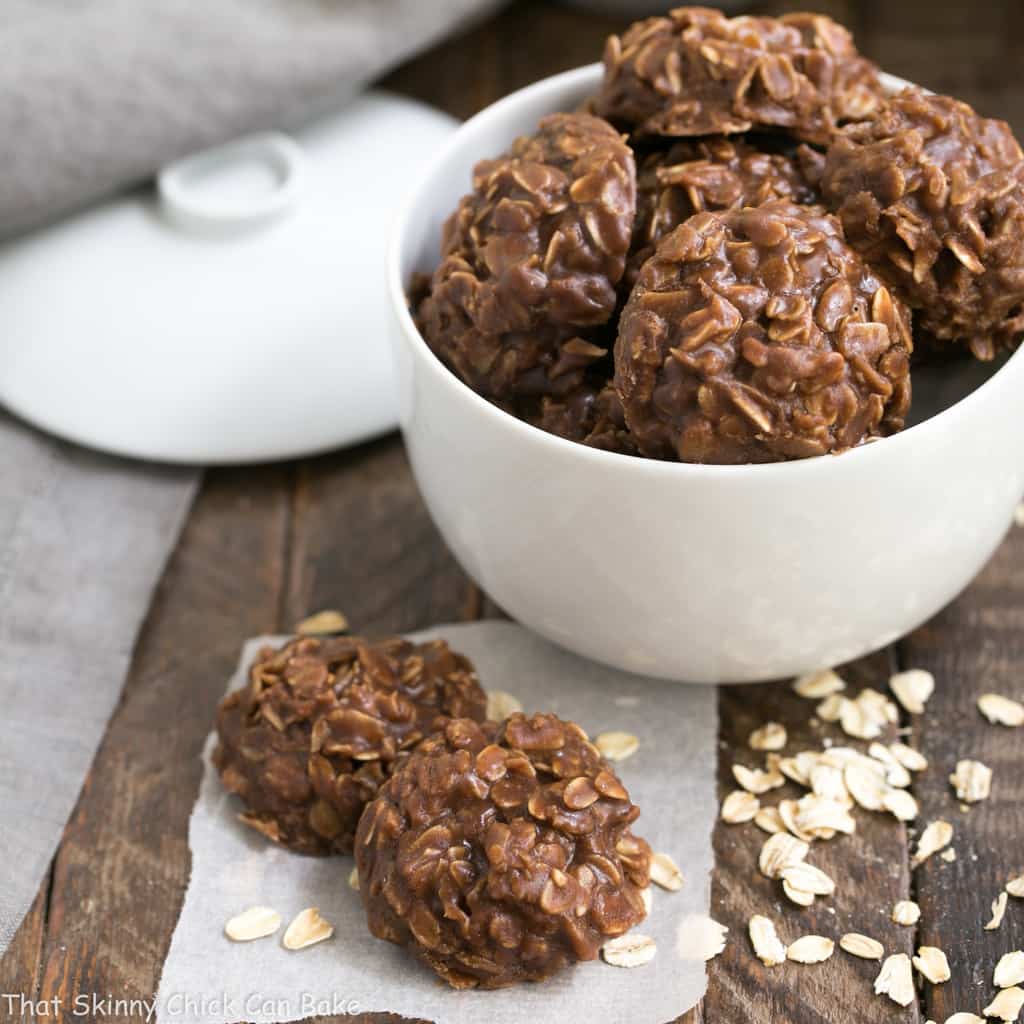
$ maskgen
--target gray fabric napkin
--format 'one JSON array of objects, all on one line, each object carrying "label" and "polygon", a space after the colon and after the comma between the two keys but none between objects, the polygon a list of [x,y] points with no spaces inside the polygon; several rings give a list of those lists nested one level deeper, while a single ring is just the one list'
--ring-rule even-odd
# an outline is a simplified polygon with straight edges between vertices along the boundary
[{"label": "gray fabric napkin", "polygon": [[151,595],[192,499],[197,480],[195,471],[160,468],[98,456],[46,438],[0,414],[0,866],[0,957],[4,953],[34,897],[55,850],[123,684],[139,626],[149,606]]},{"label": "gray fabric napkin", "polygon": [[5,0],[0,6],[0,139],[6,140],[0,183],[0,236],[24,229],[144,179],[170,161],[223,140],[267,127],[287,127],[339,104],[363,84],[467,20],[499,6],[500,0],[69,0]]}]

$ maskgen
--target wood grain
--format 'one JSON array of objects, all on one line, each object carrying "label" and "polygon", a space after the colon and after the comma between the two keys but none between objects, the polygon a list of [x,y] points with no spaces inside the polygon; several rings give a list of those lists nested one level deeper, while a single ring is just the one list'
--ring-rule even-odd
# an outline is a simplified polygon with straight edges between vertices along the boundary
[{"label": "wood grain", "polygon": [[[426,514],[399,441],[393,437],[347,452],[265,469],[211,472],[142,632],[127,685],[48,879],[0,968],[0,990],[50,997],[92,992],[151,999],[190,872],[185,828],[200,778],[199,752],[242,639],[257,632],[288,628],[306,613],[327,606],[341,607],[360,630],[382,633],[501,613],[459,570]],[[979,1010],[991,995],[991,972],[999,953],[1024,945],[1024,905],[1012,901],[1001,931],[983,932],[992,899],[1010,875],[1024,873],[1022,802],[1024,733],[992,728],[978,715],[973,702],[983,688],[1021,695],[1024,663],[1024,531],[1016,531],[963,597],[897,648],[844,669],[853,685],[881,685],[894,663],[932,668],[940,687],[911,737],[933,761],[933,771],[914,785],[926,819],[945,814],[957,825],[957,862],[933,861],[910,876],[907,835],[889,820],[861,814],[857,836],[815,846],[810,858],[841,882],[837,896],[801,912],[755,868],[763,834],[753,826],[716,826],[713,838],[717,865],[711,884],[712,915],[731,927],[728,951],[710,965],[708,998],[682,1019],[685,1024],[882,1024],[943,1019],[955,1010]],[[1024,79],[1012,72],[1024,59],[1024,4],[987,0],[823,0],[815,6],[852,27],[864,51],[893,73],[959,95],[1024,131]],[[537,78],[598,59],[604,36],[626,23],[536,1],[516,4],[403,66],[382,84],[463,117]],[[877,966],[839,953],[822,967],[761,968],[746,940],[746,920],[757,911],[775,917],[786,940],[811,931],[836,937],[849,928],[877,936],[892,953],[934,943],[947,951],[955,976],[905,1012],[870,992]],[[752,728],[771,718],[790,726],[790,750],[818,744],[824,732],[808,725],[808,706],[781,685],[724,689],[721,698],[721,795],[732,789],[731,763],[753,763],[745,741]],[[952,800],[946,776],[959,756],[976,756],[996,769],[993,799],[964,815]],[[913,894],[925,912],[919,929],[898,929],[886,919],[892,903]],[[751,9],[773,14],[794,7],[786,0],[766,0]]]},{"label": "wood grain", "polygon": [[[977,710],[977,696],[988,691],[1024,699],[1024,530],[1015,527],[988,567],[959,600],[904,641],[901,654],[909,666],[930,669],[937,679],[936,692],[915,724],[915,739],[932,764],[915,787],[922,809],[921,823],[943,818],[954,824],[956,860],[950,864],[935,856],[915,871],[915,891],[923,912],[917,942],[945,950],[954,976],[948,984],[924,989],[926,1013],[941,1022],[958,1010],[979,1013],[993,996],[992,971],[1001,954],[1024,947],[1024,901],[1010,899],[1003,926],[995,932],[982,929],[991,917],[991,903],[1011,877],[1024,874],[1024,730],[990,725]],[[962,812],[948,777],[962,757],[980,760],[994,771],[991,798]]]},{"label": "wood grain", "polygon": [[[730,929],[726,951],[709,965],[709,987],[702,1012],[708,1024],[829,1021],[838,1024],[916,1024],[920,1019],[915,1008],[905,1012],[891,1002],[874,997],[872,987],[879,965],[837,951],[825,965],[810,966],[791,963],[766,969],[754,955],[746,930],[751,915],[762,914],[772,918],[784,943],[806,934],[819,934],[836,940],[846,931],[859,931],[881,940],[889,953],[911,951],[913,934],[890,923],[887,914],[893,904],[911,893],[905,828],[889,817],[857,811],[857,833],[814,844],[807,860],[829,874],[838,884],[834,898],[817,900],[812,908],[802,909],[790,903],[777,883],[760,874],[757,858],[767,835],[754,825],[717,824],[713,835],[716,867],[712,880],[711,916]],[[837,726],[811,722],[815,703],[795,696],[787,682],[724,688],[720,694],[720,796],[738,788],[731,773],[733,763],[762,767],[764,757],[748,749],[750,731],[771,720],[788,727],[787,753],[822,749],[823,739],[864,747],[848,739]],[[838,669],[854,695],[865,685],[884,690],[891,669],[893,653],[887,651]],[[765,805],[801,796],[807,791],[791,783],[760,798]]]},{"label": "wood grain", "polygon": [[298,467],[293,498],[289,572],[281,620],[286,629],[310,612],[331,606],[343,609],[355,630],[369,634],[410,631],[443,621],[458,621],[478,616],[478,594],[446,548],[422,503],[401,443],[394,437],[355,450],[307,462]]},{"label": "wood grain", "polygon": [[9,1007],[3,996],[24,996],[31,1001],[37,999],[41,969],[43,946],[45,936],[51,874],[48,870],[36,898],[0,962],[0,1020],[4,1019]]}]

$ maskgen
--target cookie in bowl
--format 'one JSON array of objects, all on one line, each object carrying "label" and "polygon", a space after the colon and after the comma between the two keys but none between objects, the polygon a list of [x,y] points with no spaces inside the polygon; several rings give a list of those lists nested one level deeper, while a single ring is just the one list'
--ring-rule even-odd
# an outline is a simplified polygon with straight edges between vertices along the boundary
[{"label": "cookie in bowl", "polygon": [[961,343],[982,359],[991,359],[998,351],[1015,348],[1024,334],[1024,154],[1006,122],[980,117],[970,106],[953,98],[910,88],[893,97],[875,119],[845,129],[830,145],[821,176],[822,194],[841,219],[849,241],[881,273],[892,279],[899,294],[916,310],[922,328],[939,341]]},{"label": "cookie in bowl", "polygon": [[806,142],[827,143],[839,124],[870,116],[880,105],[883,93],[875,66],[858,53],[847,30],[823,14],[793,13],[780,18],[744,16],[729,18],[717,10],[704,7],[680,7],[665,15],[636,22],[621,36],[610,36],[604,52],[604,76],[595,106],[596,112],[640,137],[677,137],[740,133],[755,129],[781,129]]},{"label": "cookie in bowl", "polygon": [[418,305],[417,317],[426,338],[437,355],[478,393],[500,400],[520,396],[565,395],[579,386],[588,367],[608,354],[593,333],[613,317],[635,217],[635,164],[632,152],[608,122],[581,112],[546,116],[533,134],[521,137],[501,156],[479,162],[473,170],[473,191],[462,199],[444,227],[440,262],[432,277],[428,296]]},{"label": "cookie in bowl", "polygon": [[838,221],[822,209],[776,200],[762,205],[694,216],[664,239],[643,268],[620,321],[615,382],[632,436],[644,454],[688,462],[727,464],[770,462],[838,452],[901,429],[910,401],[909,359],[912,348],[909,312],[845,242]]}]

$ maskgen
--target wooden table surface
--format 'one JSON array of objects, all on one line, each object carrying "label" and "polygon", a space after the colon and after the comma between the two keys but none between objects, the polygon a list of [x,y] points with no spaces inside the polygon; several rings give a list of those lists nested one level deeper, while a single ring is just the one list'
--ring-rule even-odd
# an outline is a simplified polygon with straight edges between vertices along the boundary
[{"label": "wooden table surface", "polygon": [[[241,641],[252,634],[283,631],[311,610],[340,606],[358,629],[370,632],[413,630],[440,621],[473,619],[496,612],[447,552],[418,495],[398,436],[344,452],[288,464],[210,472],[162,582],[140,638],[127,685],[48,876],[0,971],[0,993],[24,993],[40,1001],[89,993],[151,999],[185,890],[190,864],[185,828],[200,782],[200,752]],[[990,727],[975,710],[976,695],[988,690],[1019,695],[1024,687],[1024,530],[1014,529],[978,579],[948,609],[894,647],[843,670],[856,683],[881,685],[892,666],[928,668],[939,682],[926,714],[904,723],[933,768],[913,786],[925,822],[944,815],[956,824],[956,862],[933,859],[914,873],[909,867],[913,836],[890,820],[861,813],[856,836],[816,847],[814,860],[842,882],[834,899],[805,912],[783,904],[775,884],[758,875],[755,859],[763,836],[755,827],[717,826],[711,914],[731,928],[727,951],[710,965],[707,998],[681,1020],[708,1024],[841,1022],[847,1024],[942,1021],[956,1010],[980,1011],[990,997],[992,969],[1001,952],[1024,947],[1024,903],[1013,900],[1000,931],[983,931],[993,899],[1010,876],[1024,874],[1024,732]],[[1017,0],[828,0],[818,6],[853,28],[864,51],[891,72],[967,99],[985,113],[1004,117],[1024,132],[1024,4]],[[539,3],[521,3],[398,70],[385,83],[463,117],[536,78],[598,58],[604,36],[624,22]],[[945,986],[925,986],[918,1003],[904,1010],[870,992],[877,965],[839,953],[825,966],[766,969],[752,956],[745,929],[751,913],[775,915],[788,939],[811,931],[833,936],[856,928],[878,936],[892,953],[934,944],[947,952],[954,977]],[[770,718],[791,724],[791,750],[821,739],[806,726],[807,708],[781,684],[724,689],[720,698],[721,786],[725,793],[733,757],[742,757],[750,729]],[[993,796],[966,814],[959,810],[945,777],[961,756],[981,759],[996,771]],[[916,898],[924,912],[917,928],[898,928],[883,913],[900,898]],[[793,5],[768,3],[754,9],[775,12]]]}]

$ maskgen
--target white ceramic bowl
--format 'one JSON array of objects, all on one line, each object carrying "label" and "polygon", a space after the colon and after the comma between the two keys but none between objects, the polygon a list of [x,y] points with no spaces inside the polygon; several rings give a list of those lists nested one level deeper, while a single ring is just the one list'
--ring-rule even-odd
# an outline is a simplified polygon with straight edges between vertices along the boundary
[{"label": "white ceramic bowl", "polygon": [[582,655],[639,673],[692,682],[752,681],[786,676],[851,659],[891,642],[927,619],[963,589],[991,555],[1007,528],[1024,484],[1024,353],[1013,356],[998,370],[967,365],[937,383],[926,374],[915,378],[915,407],[950,406],[896,436],[835,456],[784,463],[735,467],[664,463],[593,450],[544,433],[500,411],[466,387],[429,352],[406,308],[405,287],[414,271],[430,271],[437,263],[441,223],[467,189],[474,162],[499,152],[548,112],[574,108],[599,82],[600,66],[593,65],[543,80],[492,105],[463,125],[423,176],[398,223],[388,268],[401,423],[416,479],[439,530],[466,571],[510,614],[534,631]]}]

